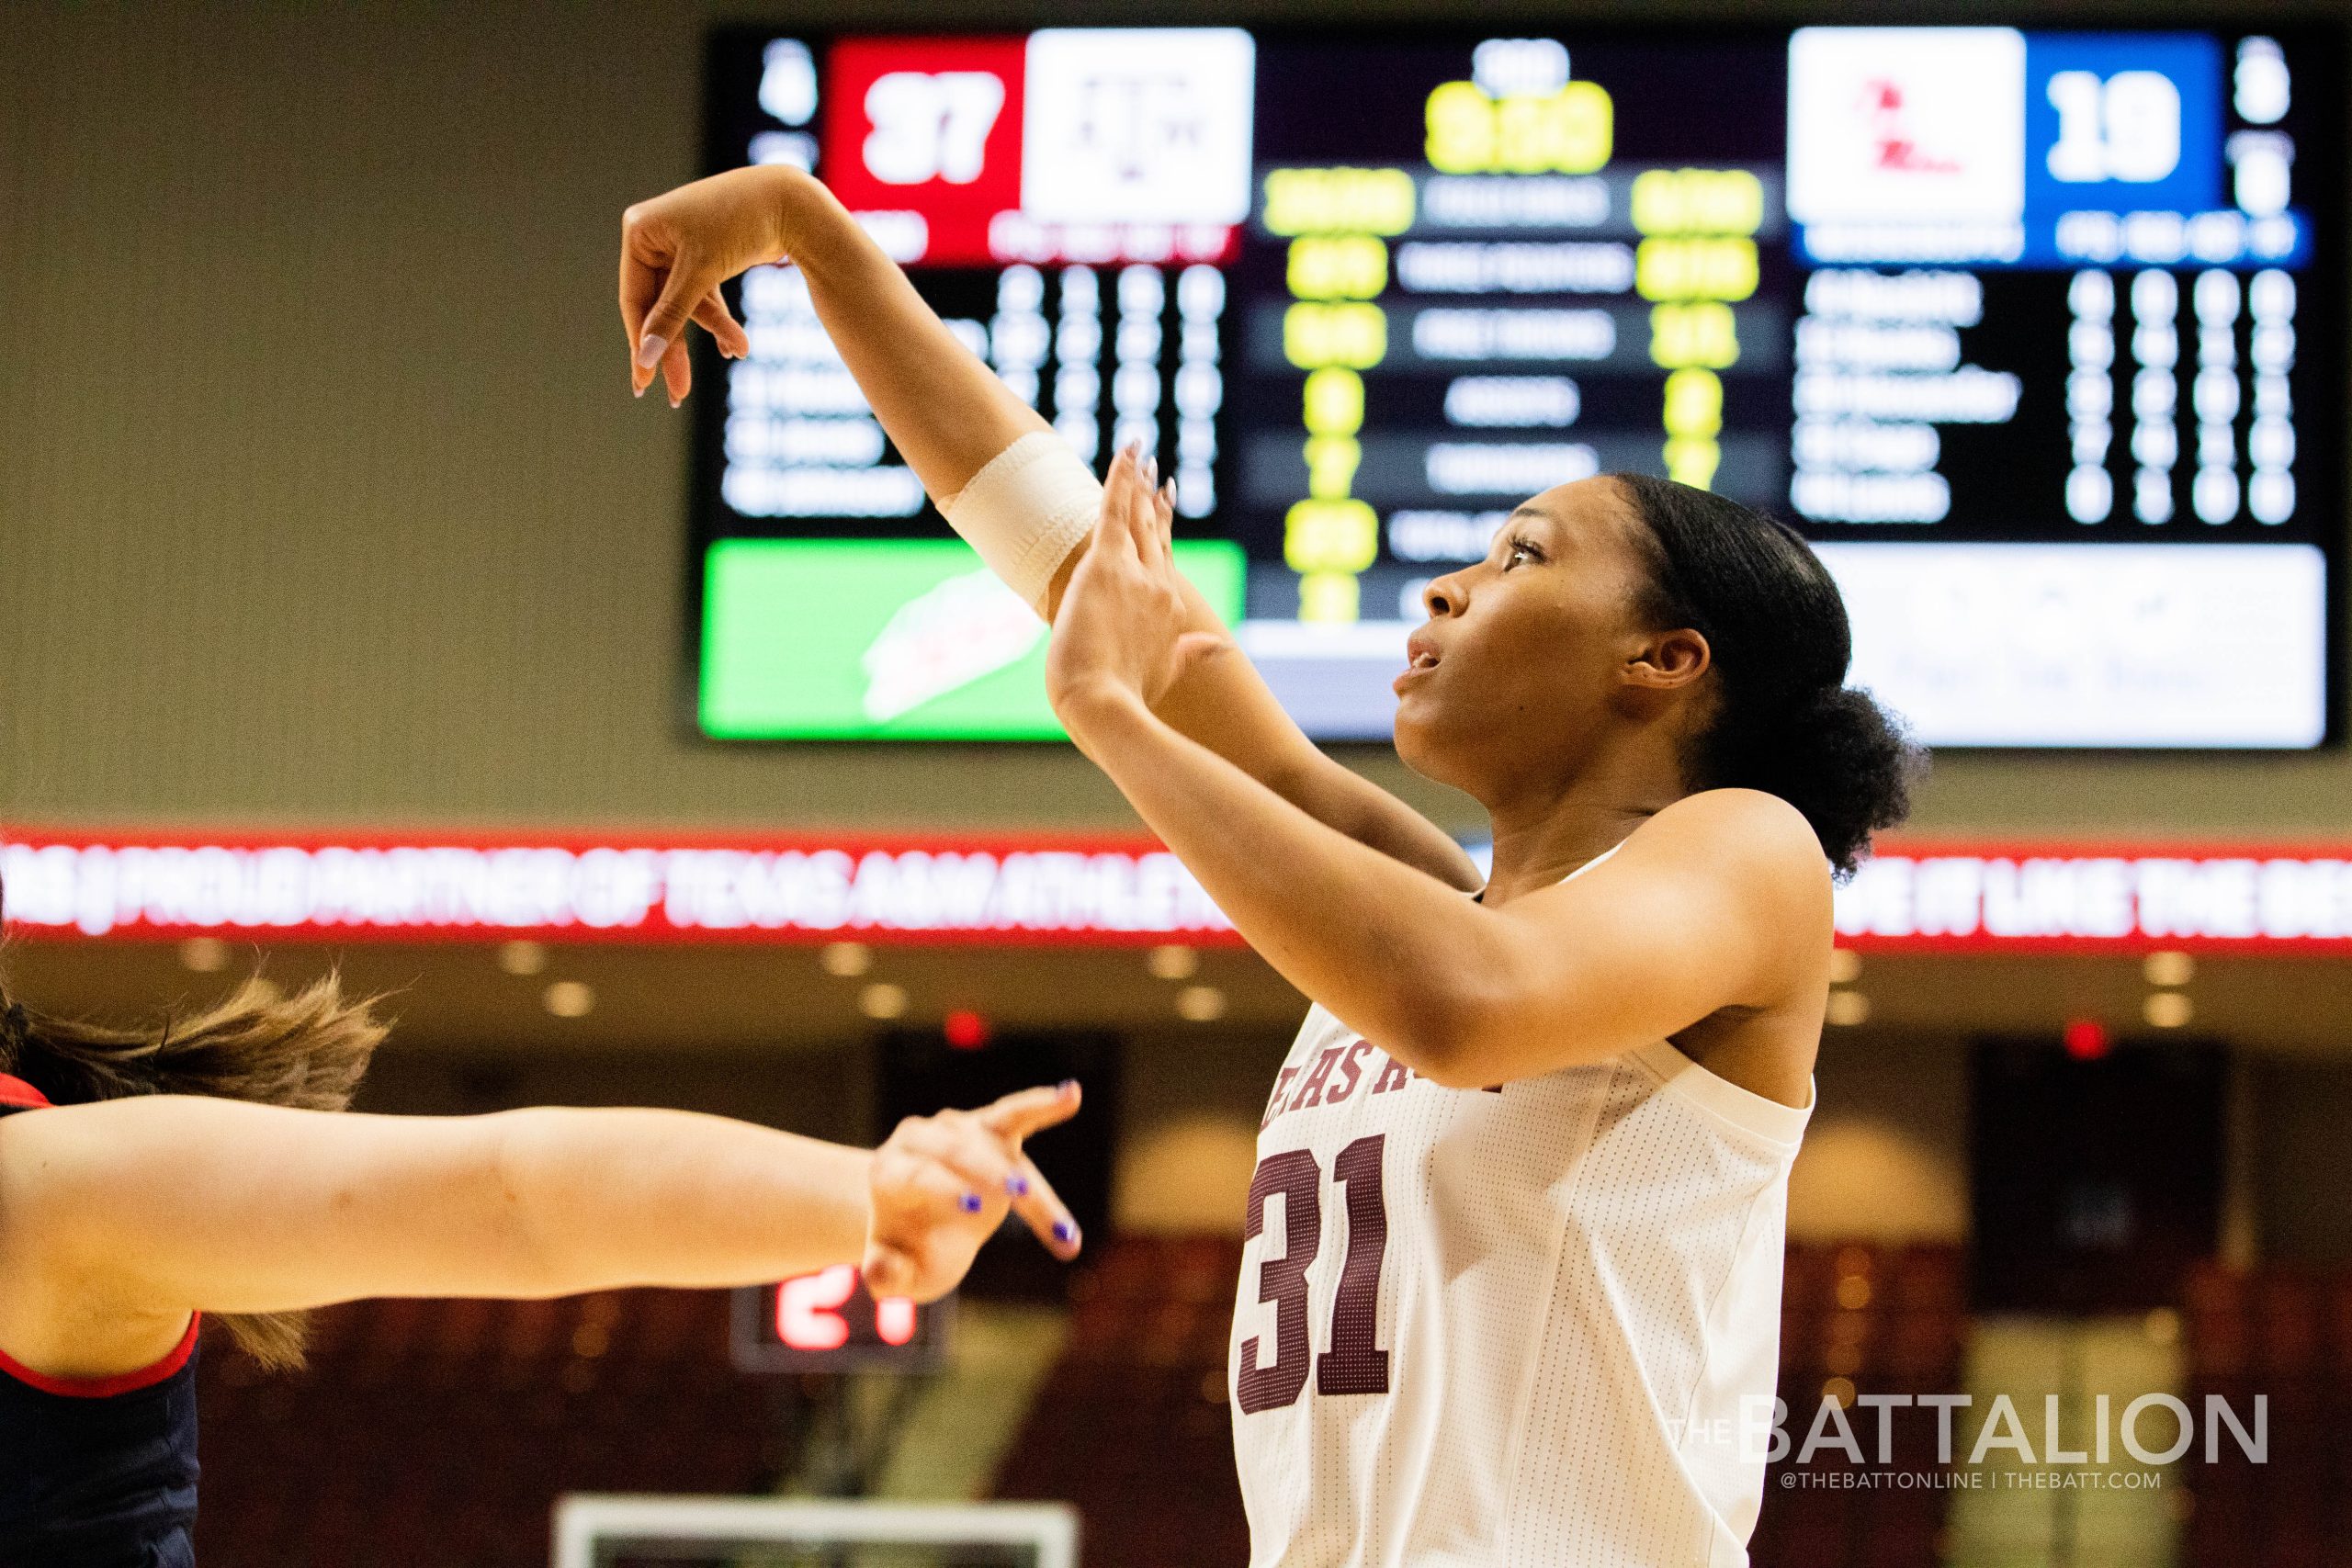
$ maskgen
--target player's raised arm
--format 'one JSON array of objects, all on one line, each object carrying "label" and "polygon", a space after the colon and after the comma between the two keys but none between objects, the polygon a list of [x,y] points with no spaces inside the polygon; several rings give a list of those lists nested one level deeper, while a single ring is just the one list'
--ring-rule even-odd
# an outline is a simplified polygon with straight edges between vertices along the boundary
[{"label": "player's raised arm", "polygon": [[[1729,1009],[1797,1021],[1748,1071],[1748,1083],[1796,1105],[1804,1102],[1832,935],[1829,869],[1809,822],[1790,803],[1757,789],[1704,789],[1650,810],[1589,874],[1551,879],[1500,905],[1465,899],[1428,877],[1337,836],[1167,726],[1152,710],[1153,698],[1193,654],[1177,612],[1168,507],[1139,480],[1131,453],[1114,461],[1094,548],[1085,558],[1052,637],[1046,688],[1070,734],[1198,879],[1257,953],[1306,995],[1397,1060],[1444,1087],[1476,1089],[1610,1059],[1675,1035]],[[1665,656],[1672,683],[1705,669],[1702,642],[1678,641]]]},{"label": "player's raised arm", "polygon": [[20,1360],[60,1360],[68,1375],[99,1375],[148,1363],[180,1332],[190,1311],[267,1314],[377,1295],[543,1297],[630,1285],[703,1287],[756,1282],[862,1261],[876,1292],[930,1300],[952,1289],[1008,1212],[1016,1212],[1057,1257],[1074,1257],[1080,1239],[1068,1213],[1021,1150],[1023,1138],[1074,1115],[1080,1093],[1070,1085],[1013,1096],[982,1111],[909,1120],[876,1152],[844,1147],[723,1118],[658,1110],[532,1109],[476,1117],[399,1117],[339,1114],[187,1095],[150,1095],[51,1109],[0,1120],[0,1343]]},{"label": "player's raised arm", "polygon": [[[624,217],[619,302],[632,355],[633,384],[641,391],[660,372],[674,402],[690,389],[683,339],[688,321],[702,322],[731,355],[748,347],[718,293],[723,281],[750,266],[789,258],[805,274],[813,307],[886,431],[950,522],[1015,591],[1051,621],[1100,511],[1101,487],[1068,446],[947,329],[906,277],[820,183],[797,168],[759,166],[715,175],[630,207]],[[1216,642],[1159,700],[1159,716],[1337,830],[1461,887],[1476,886],[1476,867],[1447,836],[1397,799],[1321,754],[1283,709],[1204,597],[1183,586],[1187,630]]]}]

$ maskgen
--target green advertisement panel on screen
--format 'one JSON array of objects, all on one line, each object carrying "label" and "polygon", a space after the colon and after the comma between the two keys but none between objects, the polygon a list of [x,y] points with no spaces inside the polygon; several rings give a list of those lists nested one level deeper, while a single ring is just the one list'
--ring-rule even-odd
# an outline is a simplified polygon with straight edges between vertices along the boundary
[{"label": "green advertisement panel on screen", "polygon": [[[959,541],[729,539],[707,551],[698,715],[704,732],[719,739],[1033,740],[1061,738],[1043,689],[1047,627]],[[1242,615],[1246,563],[1241,547],[1227,541],[1178,542],[1176,563],[1229,624]]]}]

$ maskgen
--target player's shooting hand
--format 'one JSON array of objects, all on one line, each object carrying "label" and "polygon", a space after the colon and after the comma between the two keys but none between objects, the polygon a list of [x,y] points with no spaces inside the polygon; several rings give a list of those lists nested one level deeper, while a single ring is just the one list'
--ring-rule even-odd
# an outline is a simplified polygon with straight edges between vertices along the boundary
[{"label": "player's shooting hand", "polygon": [[659,369],[674,407],[687,395],[692,382],[684,333],[689,320],[708,330],[729,358],[747,355],[750,342],[719,294],[720,285],[750,266],[781,259],[782,247],[778,234],[779,185],[798,171],[750,166],[698,180],[628,208],[623,215],[618,301],[629,345],[632,389],[640,397]]},{"label": "player's shooting hand", "polygon": [[1091,704],[1139,698],[1148,708],[1155,705],[1187,667],[1226,645],[1221,636],[1186,631],[1186,605],[1172,553],[1172,494],[1170,487],[1155,488],[1157,464],[1133,450],[1122,450],[1105,477],[1102,507],[1089,547],[1076,568],[1055,618],[1047,657],[1046,685],[1057,714],[1076,735]]},{"label": "player's shooting hand", "polygon": [[978,1249],[1011,1213],[1017,1213],[1050,1252],[1066,1262],[1077,1257],[1081,1243],[1076,1222],[1021,1148],[1025,1138],[1069,1119],[1080,1108],[1080,1088],[1073,1079],[1059,1086],[1016,1092],[976,1111],[951,1111],[902,1122],[873,1158],[870,1179],[872,1216],[862,1273],[872,1294],[932,1301],[952,1290],[967,1273]]}]

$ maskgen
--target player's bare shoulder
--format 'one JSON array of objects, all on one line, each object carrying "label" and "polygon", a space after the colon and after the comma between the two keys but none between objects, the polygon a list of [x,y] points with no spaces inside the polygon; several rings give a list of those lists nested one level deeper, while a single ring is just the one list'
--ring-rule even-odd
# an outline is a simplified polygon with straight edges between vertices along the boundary
[{"label": "player's bare shoulder", "polygon": [[1800,809],[1779,795],[1755,788],[1704,789],[1681,798],[1656,814],[1636,834],[1696,835],[1747,862],[1828,887],[1829,863],[1818,838]]},{"label": "player's bare shoulder", "polygon": [[1696,792],[1662,809],[1628,837],[1626,848],[1634,857],[1705,869],[1741,909],[1795,953],[1825,950],[1835,930],[1832,867],[1812,826],[1796,807],[1778,795],[1750,788],[1722,788]]}]

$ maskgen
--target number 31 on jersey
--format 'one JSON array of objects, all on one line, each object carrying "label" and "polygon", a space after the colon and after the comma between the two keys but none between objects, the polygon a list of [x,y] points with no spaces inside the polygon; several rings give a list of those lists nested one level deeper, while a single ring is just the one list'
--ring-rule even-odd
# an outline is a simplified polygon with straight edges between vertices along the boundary
[{"label": "number 31 on jersey", "polygon": [[1245,1415],[1288,1406],[1298,1399],[1312,1371],[1320,1395],[1385,1393],[1389,1389],[1388,1353],[1378,1348],[1377,1310],[1387,1235],[1383,1171],[1385,1135],[1373,1134],[1350,1143],[1332,1161],[1332,1180],[1345,1191],[1346,1251],[1333,1296],[1325,1351],[1317,1356],[1311,1343],[1309,1270],[1321,1247],[1323,1172],[1311,1151],[1293,1150],[1266,1156],[1254,1172],[1247,1207],[1245,1240],[1260,1239],[1265,1230],[1267,1200],[1283,1199],[1283,1248],[1280,1256],[1263,1258],[1259,1268],[1259,1301],[1275,1305],[1274,1357],[1261,1367],[1261,1338],[1253,1335],[1241,1345],[1237,1398]]}]

